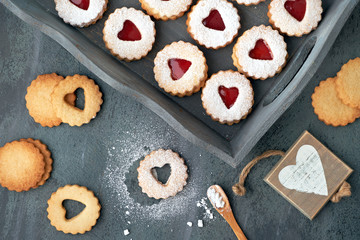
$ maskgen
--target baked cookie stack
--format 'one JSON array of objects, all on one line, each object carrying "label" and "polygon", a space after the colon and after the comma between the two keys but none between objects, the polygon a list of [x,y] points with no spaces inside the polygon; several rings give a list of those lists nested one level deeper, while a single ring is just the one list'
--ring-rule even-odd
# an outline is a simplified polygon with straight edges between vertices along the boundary
[{"label": "baked cookie stack", "polygon": [[321,121],[328,125],[335,126],[344,126],[355,121],[360,115],[360,58],[356,58],[351,60],[341,68],[336,77],[327,79],[327,80],[320,82],[319,86],[316,87],[312,96],[312,104],[315,113]]},{"label": "baked cookie stack", "polygon": [[32,188],[36,188],[44,184],[49,177],[52,170],[52,161],[51,154],[46,145],[39,141],[29,138],[11,142],[0,148],[0,185],[7,188],[8,190],[20,192],[29,190]]},{"label": "baked cookie stack", "polygon": [[[30,116],[32,116],[35,122],[39,123],[44,127],[52,127],[57,126],[64,122],[69,124],[71,126],[80,126],[90,122],[96,115],[100,111],[100,107],[102,103],[102,94],[93,80],[81,75],[68,76],[64,79],[62,76],[58,76],[55,72],[50,74],[39,75],[31,84],[27,89],[27,93],[25,97],[26,102],[26,106],[29,111]],[[80,88],[84,90],[85,100],[85,105],[84,109],[80,109],[75,106],[76,95],[75,91]]]}]

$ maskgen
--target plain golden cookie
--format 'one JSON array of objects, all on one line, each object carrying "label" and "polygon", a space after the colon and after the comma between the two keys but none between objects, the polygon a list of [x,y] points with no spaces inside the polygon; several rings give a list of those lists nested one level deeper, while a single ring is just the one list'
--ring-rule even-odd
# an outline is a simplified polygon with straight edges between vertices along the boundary
[{"label": "plain golden cookie", "polygon": [[321,81],[319,86],[316,87],[312,96],[312,104],[315,113],[321,121],[328,125],[337,126],[344,126],[355,121],[360,115],[360,109],[352,108],[345,104],[337,97],[336,86],[335,82],[337,78],[329,78],[325,81]]},{"label": "plain golden cookie", "polygon": [[44,156],[41,154],[40,150],[31,143],[23,141],[13,141],[13,142],[5,144],[5,146],[0,149],[0,184],[5,187],[12,191],[26,191],[33,187],[36,187],[39,182],[44,174],[45,170]]},{"label": "plain golden cookie", "polygon": [[[57,116],[65,123],[67,123],[71,126],[80,126],[84,124],[89,123],[91,119],[95,118],[96,115],[99,110],[102,103],[102,94],[99,89],[98,85],[95,84],[94,81],[85,76],[79,75],[77,74],[73,76],[68,76],[55,87],[53,92],[51,95],[51,101],[55,110]],[[82,110],[70,104],[63,98],[67,95],[75,92],[75,91],[80,88],[84,90],[85,102],[85,106],[83,110]]]},{"label": "plain golden cookie", "polygon": [[360,58],[356,58],[351,60],[343,66],[337,75],[336,85],[336,89],[339,97],[343,102],[351,107],[356,108],[360,108]]},{"label": "plain golden cookie", "polygon": [[25,97],[26,102],[26,106],[29,111],[30,116],[34,119],[35,122],[40,123],[44,127],[50,127],[57,126],[61,124],[61,119],[57,117],[55,112],[51,103],[51,93],[53,92],[54,88],[63,78],[62,76],[59,76],[55,73],[49,74],[39,75],[36,79],[32,81],[31,85],[27,89],[27,93]]},{"label": "plain golden cookie", "polygon": [[[101,207],[98,200],[95,196],[93,192],[84,187],[76,185],[66,185],[65,187],[60,187],[57,191],[53,193],[48,201],[48,207],[47,209],[48,215],[51,225],[55,227],[58,231],[62,231],[65,233],[77,234],[79,233],[83,234],[87,231],[90,231],[95,224],[100,215],[100,211]],[[62,204],[64,200],[72,200],[77,201],[85,205],[85,208],[79,214],[74,217],[70,219],[66,219],[66,210]]]},{"label": "plain golden cookie", "polygon": [[22,139],[19,141],[25,141],[31,143],[40,150],[41,153],[44,157],[45,167],[45,171],[40,181],[37,185],[36,187],[43,185],[50,176],[50,174],[52,170],[52,165],[53,161],[51,157],[51,153],[48,149],[46,145],[41,142],[40,140],[36,140],[29,138],[27,139]]}]

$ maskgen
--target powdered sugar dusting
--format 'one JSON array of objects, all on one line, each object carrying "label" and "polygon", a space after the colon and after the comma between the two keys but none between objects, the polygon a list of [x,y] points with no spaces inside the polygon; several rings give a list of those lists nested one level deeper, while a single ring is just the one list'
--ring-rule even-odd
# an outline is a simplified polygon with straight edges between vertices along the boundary
[{"label": "powdered sugar dusting", "polygon": [[[110,192],[118,201],[114,207],[115,211],[119,210],[119,214],[123,214],[124,211],[129,211],[132,221],[145,219],[152,220],[162,220],[182,215],[187,215],[189,210],[195,205],[193,200],[199,193],[199,187],[193,182],[189,182],[182,191],[175,196],[167,199],[160,200],[159,202],[149,206],[147,205],[143,205],[133,199],[125,182],[126,176],[129,172],[129,168],[146,155],[149,154],[149,150],[143,149],[142,141],[136,138],[136,136],[126,135],[127,136],[114,142],[107,143],[108,154],[107,165],[104,171],[103,181],[106,183],[106,187]],[[160,146],[166,146],[167,144],[163,138],[159,139],[152,131],[144,131],[140,133],[147,143],[152,143],[148,147],[151,149],[156,149]],[[117,157],[121,155],[121,158]]]},{"label": "powdered sugar dusting", "polygon": [[[239,120],[249,112],[252,106],[254,97],[253,94],[253,90],[250,81],[245,77],[238,72],[230,71],[221,71],[211,76],[212,77],[207,81],[203,90],[201,98],[204,106],[208,113],[217,118],[221,121],[232,121]],[[239,93],[237,98],[233,106],[229,110],[225,105],[218,91],[219,86],[223,86],[227,88],[231,88],[234,87],[238,88]]]},{"label": "powdered sugar dusting", "polygon": [[263,1],[266,1],[264,0],[236,0],[238,4],[242,4],[247,5],[257,4]]},{"label": "powdered sugar dusting", "polygon": [[107,0],[90,0],[89,6],[87,10],[83,10],[72,3],[68,0],[55,0],[56,7],[55,7],[58,12],[59,16],[64,20],[64,22],[68,23],[72,25],[82,27],[87,25],[100,17],[104,12],[106,10]]},{"label": "powdered sugar dusting", "polygon": [[[130,60],[139,59],[147,54],[152,48],[153,44],[155,40],[155,25],[149,16],[140,11],[133,8],[127,8],[123,7],[114,11],[114,13],[110,14],[108,19],[105,23],[104,30],[103,28],[104,40],[107,47],[111,50],[113,54],[117,55],[121,58]],[[124,21],[129,20],[137,27],[141,34],[141,40],[137,41],[125,41],[121,40],[117,37],[118,33],[123,29]]]},{"label": "powdered sugar dusting", "polygon": [[[240,27],[240,18],[235,7],[231,3],[224,0],[200,0],[193,8],[189,15],[188,25],[190,32],[195,40],[208,48],[216,48],[224,46],[231,41],[237,34],[238,30]],[[220,14],[222,18],[225,25],[225,31],[219,31],[205,27],[202,23],[203,19],[205,19],[213,9],[216,9]]]},{"label": "powdered sugar dusting", "polygon": [[285,9],[284,5],[287,0],[274,0],[270,2],[269,13],[271,16],[271,20],[278,29],[282,32],[286,33],[291,36],[295,35],[299,36],[303,34],[307,34],[317,27],[318,23],[321,19],[321,15],[323,11],[322,6],[322,0],[306,0],[306,11],[304,17],[301,22],[300,22],[290,15],[288,11]]},{"label": "powdered sugar dusting", "polygon": [[192,1],[193,0],[171,0],[167,1],[155,0],[141,0],[141,2],[145,3],[150,8],[151,8],[150,12],[153,12],[158,14],[162,17],[167,17],[169,18],[173,16],[176,16],[183,12],[187,11],[187,10],[190,5]]},{"label": "powdered sugar dusting", "polygon": [[[270,26],[265,27],[264,24],[260,26],[254,27],[244,33],[238,40],[234,47],[234,54],[236,58],[237,62],[233,63],[237,66],[241,66],[241,71],[246,72],[248,75],[257,79],[263,78],[267,78],[275,75],[278,70],[285,64],[287,55],[286,47],[287,47],[283,37],[279,34],[277,30],[273,30]],[[256,43],[256,41],[262,39],[266,42],[273,54],[273,60],[262,60],[254,59],[249,56],[249,52],[253,49]]]}]

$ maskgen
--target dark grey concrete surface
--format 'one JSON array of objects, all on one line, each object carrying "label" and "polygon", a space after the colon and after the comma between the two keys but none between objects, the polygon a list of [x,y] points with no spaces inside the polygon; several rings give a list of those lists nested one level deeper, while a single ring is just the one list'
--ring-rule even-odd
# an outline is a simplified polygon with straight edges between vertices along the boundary
[{"label": "dark grey concrete surface", "polygon": [[[51,177],[44,186],[22,193],[11,192],[0,187],[0,239],[210,239],[236,239],[227,224],[213,209],[214,219],[204,217],[205,210],[196,206],[196,202],[203,198],[208,186],[215,183],[221,185],[228,195],[236,218],[249,239],[360,239],[360,197],[359,193],[360,147],[360,121],[338,128],[327,126],[318,120],[312,109],[310,97],[314,88],[320,81],[333,76],[348,59],[360,56],[360,5],[356,8],[318,72],[303,93],[261,140],[240,166],[235,170],[208,153],[188,142],[171,128],[159,117],[132,99],[123,96],[109,87],[75,60],[68,52],[48,37],[24,23],[0,5],[0,147],[10,141],[28,137],[40,139],[47,144],[53,155],[54,167]],[[255,156],[268,149],[286,150],[304,130],[308,130],[355,170],[348,181],[352,186],[353,195],[337,204],[328,203],[313,221],[309,220],[273,190],[262,180],[279,158],[274,157],[258,164],[250,175],[246,184],[249,193],[244,197],[235,197],[231,188],[243,166]],[[97,117],[88,124],[81,127],[71,127],[65,124],[51,129],[36,124],[28,114],[25,103],[26,88],[37,75],[54,72],[65,76],[77,73],[88,75],[96,81],[104,94],[104,103]],[[77,184],[85,186],[94,191],[102,206],[101,216],[93,230],[83,235],[72,236],[58,231],[50,225],[46,212],[47,200],[57,188],[67,184]],[[161,201],[148,199],[138,186],[136,169],[144,156],[156,148],[170,148],[180,153],[189,167],[189,177],[188,184],[183,191],[173,198]],[[79,210],[78,205],[66,205],[71,212]],[[196,225],[198,219],[204,219],[204,227],[199,229]],[[127,236],[123,235],[123,229],[129,229],[131,233]],[[189,221],[194,222],[193,228],[185,225]]]}]

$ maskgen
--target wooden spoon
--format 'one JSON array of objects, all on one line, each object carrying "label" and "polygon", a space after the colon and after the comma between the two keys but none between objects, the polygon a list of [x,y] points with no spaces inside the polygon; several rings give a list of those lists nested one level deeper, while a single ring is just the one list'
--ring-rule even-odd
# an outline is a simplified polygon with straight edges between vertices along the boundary
[{"label": "wooden spoon", "polygon": [[243,232],[236,221],[233,214],[229,201],[225,193],[221,187],[217,185],[211,185],[208,190],[212,188],[218,193],[219,193],[222,198],[222,200],[225,204],[222,208],[218,208],[209,196],[209,194],[208,193],[208,197],[210,201],[213,206],[219,213],[228,223],[232,229],[239,240],[247,240],[247,239]]}]

